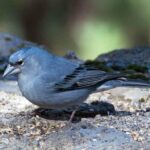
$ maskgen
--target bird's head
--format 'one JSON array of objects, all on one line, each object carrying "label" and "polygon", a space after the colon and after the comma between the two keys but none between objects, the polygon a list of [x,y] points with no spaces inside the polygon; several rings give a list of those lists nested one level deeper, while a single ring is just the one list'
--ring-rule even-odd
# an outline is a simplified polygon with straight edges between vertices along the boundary
[{"label": "bird's head", "polygon": [[6,70],[4,72],[3,77],[5,77],[9,75],[17,74],[21,72],[21,69],[24,64],[25,58],[25,52],[22,50],[20,50],[16,52],[9,57],[8,64]]},{"label": "bird's head", "polygon": [[28,73],[30,71],[34,71],[35,68],[38,68],[40,63],[42,63],[41,60],[42,62],[41,58],[43,58],[42,55],[44,55],[45,52],[39,48],[37,47],[26,47],[28,48],[23,48],[18,51],[14,53],[10,56],[8,61],[8,65],[5,71],[4,72],[3,77],[5,77],[9,75],[19,74],[20,73],[24,71],[24,72]]}]

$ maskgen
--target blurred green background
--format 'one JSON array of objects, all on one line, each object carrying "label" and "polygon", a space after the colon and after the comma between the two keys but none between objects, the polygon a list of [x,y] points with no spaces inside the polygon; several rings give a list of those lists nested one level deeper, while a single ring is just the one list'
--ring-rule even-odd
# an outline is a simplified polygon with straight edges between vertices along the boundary
[{"label": "blurred green background", "polygon": [[106,1],[98,0],[0,0],[0,32],[6,32],[17,35],[31,41],[41,44],[45,45],[54,52],[61,55],[65,53],[69,50],[75,50],[80,57],[84,59],[91,59],[95,58],[99,54],[103,53],[119,48],[126,48],[138,46],[148,46],[150,42],[149,35],[150,17],[150,1],[146,0],[104,0]]}]

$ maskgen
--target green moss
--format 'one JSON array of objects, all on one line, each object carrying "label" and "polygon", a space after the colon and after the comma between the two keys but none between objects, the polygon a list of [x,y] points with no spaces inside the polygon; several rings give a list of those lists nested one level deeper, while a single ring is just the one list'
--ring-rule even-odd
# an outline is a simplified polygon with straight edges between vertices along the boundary
[{"label": "green moss", "polygon": [[147,81],[149,80],[148,77],[147,78],[144,74],[140,74],[136,73],[137,74],[130,74],[129,73],[128,78],[133,79],[141,79]]},{"label": "green moss", "polygon": [[144,73],[148,71],[148,68],[145,66],[134,65],[130,65],[126,68],[129,69],[133,70],[137,72],[141,72]]},{"label": "green moss", "polygon": [[106,63],[104,62],[94,61],[88,60],[84,63],[87,65],[93,66],[94,67],[107,72],[111,72],[114,70],[111,68],[106,66]]}]

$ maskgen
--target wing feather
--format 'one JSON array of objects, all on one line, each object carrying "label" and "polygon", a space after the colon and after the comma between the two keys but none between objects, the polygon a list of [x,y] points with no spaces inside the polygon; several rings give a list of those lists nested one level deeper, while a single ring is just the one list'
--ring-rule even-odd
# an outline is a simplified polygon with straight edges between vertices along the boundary
[{"label": "wing feather", "polygon": [[68,90],[83,89],[81,88],[93,87],[97,85],[98,86],[97,84],[102,84],[107,81],[110,80],[122,77],[123,76],[119,74],[107,73],[96,68],[94,68],[88,65],[83,65],[83,64],[76,68],[72,74],[68,75],[60,82],[55,85],[55,88],[58,90],[64,91]]}]

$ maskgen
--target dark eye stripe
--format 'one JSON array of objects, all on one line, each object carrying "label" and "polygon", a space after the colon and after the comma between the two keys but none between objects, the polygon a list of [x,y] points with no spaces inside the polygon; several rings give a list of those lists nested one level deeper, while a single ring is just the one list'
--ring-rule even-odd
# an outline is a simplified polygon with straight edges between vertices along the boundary
[{"label": "dark eye stripe", "polygon": [[21,60],[15,63],[10,62],[8,63],[12,66],[21,65],[23,64],[23,61]]}]

